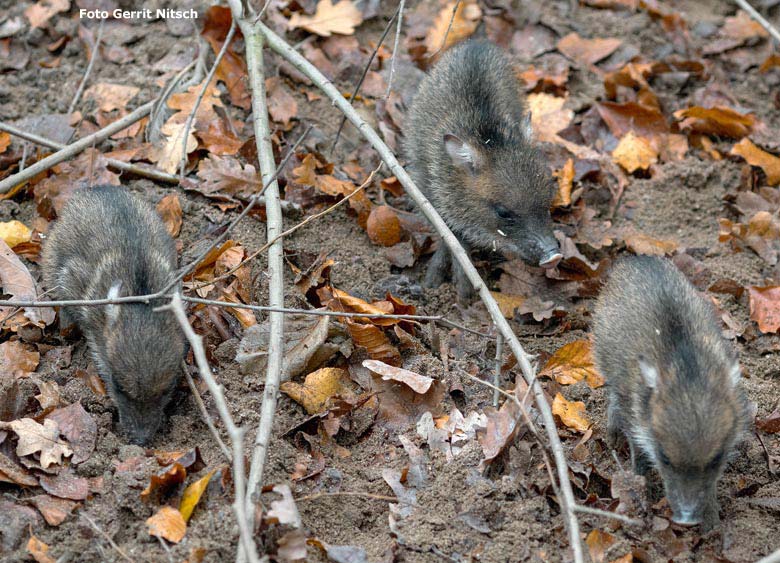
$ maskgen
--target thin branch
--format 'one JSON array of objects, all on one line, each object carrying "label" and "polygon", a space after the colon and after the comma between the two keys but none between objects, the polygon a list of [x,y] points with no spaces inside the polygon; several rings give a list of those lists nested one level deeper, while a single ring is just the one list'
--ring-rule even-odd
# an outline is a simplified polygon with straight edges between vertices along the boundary
[{"label": "thin branch", "polygon": [[105,20],[101,18],[98,28],[94,46],[87,68],[67,112],[68,115],[72,114],[83,92],[96,60],[98,58],[99,48],[102,40],[103,30]]},{"label": "thin branch", "polygon": [[461,0],[457,0],[453,8],[449,23],[443,39],[442,43],[438,49],[427,57],[429,61],[432,60],[443,50],[447,43],[447,39],[452,28],[457,11],[461,3]]},{"label": "thin branch", "polygon": [[387,89],[385,94],[385,98],[389,97],[390,94],[395,73],[396,57],[398,49],[401,32],[402,31],[403,13],[405,4],[405,0],[400,0],[398,11],[396,34],[395,36],[393,49],[391,57]]},{"label": "thin branch", "polygon": [[568,467],[550,406],[538,381],[530,358],[523,348],[461,244],[432,205],[415,184],[391,151],[378,135],[361,117],[326,77],[285,41],[259,21],[257,27],[265,37],[269,47],[309,78],[341,110],[377,151],[421,211],[440,235],[454,257],[462,267],[467,277],[479,294],[496,326],[509,345],[518,362],[524,378],[533,391],[535,402],[542,416],[549,443],[554,456],[560,490],[559,501],[562,508],[562,516],[567,529],[575,563],[583,563],[585,559],[579,529],[579,524],[574,510],[575,500],[568,472]]},{"label": "thin branch", "polygon": [[182,361],[182,369],[185,375],[186,380],[200,411],[203,418],[216,442],[228,461],[232,461],[232,453],[222,440],[200,394],[189,372],[188,367],[184,361]]},{"label": "thin branch", "polygon": [[231,275],[254,259],[262,253],[278,240],[288,236],[309,223],[330,213],[350,199],[372,182],[375,175],[384,163],[380,163],[378,167],[372,171],[364,183],[359,186],[349,194],[334,204],[322,211],[309,217],[297,224],[281,233],[235,266],[219,276],[190,289],[195,290],[212,285],[220,280],[227,279]]},{"label": "thin branch", "polygon": [[498,390],[500,388],[501,374],[501,370],[503,363],[503,338],[500,333],[497,333],[496,338],[496,352],[495,359],[494,378],[493,383],[495,387],[493,397],[493,406],[497,408],[500,394]]},{"label": "thin branch", "polygon": [[245,467],[243,445],[244,430],[236,426],[231,415],[221,386],[217,383],[212,374],[205,353],[201,337],[197,335],[188,320],[179,294],[175,293],[170,304],[164,307],[173,312],[191,346],[200,375],[209,388],[221,419],[227,430],[232,445],[233,473],[235,496],[233,507],[239,528],[241,544],[251,563],[260,563],[254,542],[244,500],[245,496]]},{"label": "thin branch", "polygon": [[[366,77],[372,63],[383,43],[391,27],[393,22],[399,14],[401,9],[401,4],[399,4],[398,8],[386,25],[381,36],[369,58],[367,63],[364,68],[361,76],[355,86],[349,100],[350,105],[353,104],[356,97]],[[330,152],[333,153],[340,138],[341,133],[347,119],[346,114],[341,120]]]},{"label": "thin branch", "polygon": [[[230,1],[233,17],[237,21],[245,40],[247,62],[252,100],[253,123],[260,169],[266,189],[267,241],[275,241],[269,247],[267,259],[269,284],[268,302],[271,307],[284,307],[284,275],[283,240],[277,236],[283,231],[283,219],[279,203],[279,188],[275,179],[276,175],[266,95],[263,57],[264,37],[249,21],[241,18],[234,1]],[[267,366],[259,423],[254,443],[246,494],[244,501],[250,524],[254,523],[256,493],[260,491],[273,427],[282,369],[284,349],[284,314],[274,312],[269,314],[269,332]]]},{"label": "thin branch", "polygon": [[316,500],[320,498],[339,497],[346,496],[366,498],[376,500],[394,502],[402,504],[412,504],[393,496],[382,495],[362,492],[341,491],[339,492],[321,492],[294,498],[295,502]]},{"label": "thin branch", "polygon": [[772,553],[763,558],[755,563],[780,563],[780,548]]},{"label": "thin branch", "polygon": [[[187,139],[198,109],[214,76],[221,61],[228,49],[236,30],[236,22],[233,18],[230,28],[223,44],[211,68],[204,81],[203,86],[186,121],[183,136],[185,140]],[[187,141],[183,143],[179,177],[181,181],[184,179],[187,160]]]},{"label": "thin branch", "polygon": [[575,505],[575,511],[581,513],[593,515],[616,520],[633,527],[640,527],[645,524],[640,520],[631,518],[624,515],[581,505]]},{"label": "thin branch", "polygon": [[14,187],[26,181],[60,163],[76,155],[90,147],[101,142],[112,135],[130,126],[145,117],[150,113],[155,102],[151,101],[139,107],[134,111],[100,130],[69,145],[55,153],[33,164],[24,170],[6,178],[0,182],[0,194],[8,192]]},{"label": "thin branch", "polygon": [[743,10],[749,14],[750,16],[770,33],[776,42],[780,45],[780,31],[768,21],[750,4],[745,0],[735,0],[736,4]]},{"label": "thin branch", "polygon": [[98,532],[121,557],[130,563],[134,563],[134,560],[129,557],[114,541],[107,533],[103,530],[88,516],[83,512],[78,515],[88,522],[93,529]]}]

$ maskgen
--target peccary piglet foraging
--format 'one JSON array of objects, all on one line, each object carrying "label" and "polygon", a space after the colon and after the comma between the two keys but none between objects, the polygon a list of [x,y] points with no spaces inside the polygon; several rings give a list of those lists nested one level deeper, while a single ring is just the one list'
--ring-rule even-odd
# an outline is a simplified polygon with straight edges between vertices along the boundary
[{"label": "peccary piglet foraging", "polygon": [[622,434],[628,439],[635,473],[644,474],[651,465],[660,474],[675,523],[701,524],[705,531],[719,523],[716,487],[730,453],[746,427],[748,418],[746,400],[740,387],[740,368],[734,351],[722,336],[711,304],[703,298],[670,261],[652,257],[634,257],[617,263],[595,306],[593,326],[595,360],[608,385],[608,440],[614,447]]},{"label": "peccary piglet foraging", "polygon": [[[490,249],[512,257],[519,257],[530,265],[553,268],[561,258],[549,211],[554,192],[552,179],[533,144],[529,116],[525,114],[520,87],[509,59],[499,47],[486,41],[467,41],[445,52],[429,74],[423,80],[413,101],[405,131],[405,152],[410,162],[414,180],[467,250],[473,248]],[[453,263],[446,245],[441,244],[429,263],[425,281],[428,287],[438,286],[448,277],[450,266],[460,299],[467,300],[474,292],[459,265]]]},{"label": "peccary piglet foraging", "polygon": [[[46,285],[60,300],[90,300],[149,294],[161,290],[174,276],[176,268],[176,248],[162,221],[151,206],[120,187],[102,186],[77,191],[66,204],[50,232],[43,251],[43,271]],[[76,324],[87,340],[93,360],[119,412],[120,423],[132,442],[144,444],[156,432],[161,423],[164,409],[178,384],[185,347],[184,336],[171,312],[153,312],[154,308],[165,303],[161,301],[147,304],[140,303],[62,308],[60,312],[62,326]]]}]

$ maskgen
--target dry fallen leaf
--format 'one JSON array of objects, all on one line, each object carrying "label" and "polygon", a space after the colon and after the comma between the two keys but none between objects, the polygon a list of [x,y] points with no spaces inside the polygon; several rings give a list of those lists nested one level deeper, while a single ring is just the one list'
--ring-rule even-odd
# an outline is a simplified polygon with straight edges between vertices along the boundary
[{"label": "dry fallen leaf", "polygon": [[647,170],[651,165],[656,163],[658,159],[658,154],[649,141],[641,137],[637,136],[632,132],[630,132],[622,138],[612,153],[613,160],[624,168],[628,173],[632,173],[638,170]]},{"label": "dry fallen leaf", "polygon": [[97,103],[99,111],[110,112],[117,109],[121,110],[125,109],[129,101],[133,98],[140,92],[140,88],[133,86],[128,86],[119,84],[105,83],[96,83],[85,91],[84,96],[85,100],[93,100]]},{"label": "dry fallen leaf", "polygon": [[48,524],[52,526],[57,526],[63,522],[72,512],[78,506],[78,502],[66,499],[59,498],[46,494],[41,494],[29,498],[30,503],[39,510]]},{"label": "dry fallen leaf", "polygon": [[748,289],[750,300],[750,318],[757,323],[761,332],[768,334],[777,333],[780,328],[780,286],[767,286],[763,287],[749,286]]},{"label": "dry fallen leaf", "polygon": [[155,150],[151,157],[158,167],[167,172],[173,174],[179,169],[181,163],[183,150],[186,142],[186,152],[188,154],[196,150],[198,146],[198,142],[194,134],[196,129],[194,125],[191,126],[185,139],[184,134],[186,126],[186,121],[178,122],[174,121],[176,115],[162,126],[163,139],[155,146]]},{"label": "dry fallen leaf", "polygon": [[758,428],[764,432],[770,434],[780,433],[780,408],[775,408],[775,410],[766,417],[761,419],[756,419],[755,423],[757,428]]},{"label": "dry fallen leaf", "polygon": [[27,550],[37,563],[55,563],[55,559],[48,555],[49,546],[43,542],[34,535],[31,535],[27,544]]},{"label": "dry fallen leaf", "polygon": [[736,39],[745,40],[755,38],[762,38],[769,37],[767,30],[759,23],[749,16],[746,12],[739,10],[736,15],[725,19],[724,24],[720,30],[721,35]]},{"label": "dry fallen leaf", "polygon": [[242,166],[240,161],[233,157],[222,157],[210,155],[200,162],[197,175],[205,182],[198,187],[197,191],[209,197],[229,199],[235,196],[249,197],[262,189],[263,184],[260,176],[252,165]]},{"label": "dry fallen leaf", "polygon": [[572,32],[559,40],[556,47],[562,54],[576,62],[583,65],[592,65],[605,58],[615,51],[622,43],[621,39],[613,38],[602,38],[586,39],[581,37],[576,33]]},{"label": "dry fallen leaf", "polygon": [[353,395],[347,384],[347,374],[344,369],[327,367],[315,371],[307,375],[303,383],[285,382],[280,385],[280,390],[302,405],[309,414],[317,414],[327,409],[329,403],[332,398],[338,396]]},{"label": "dry fallen leaf", "polygon": [[70,10],[70,0],[39,0],[38,2],[28,7],[24,10],[24,14],[28,19],[33,28],[45,27],[51,17],[58,13]]},{"label": "dry fallen leaf", "polygon": [[429,56],[435,53],[443,52],[453,45],[467,38],[476,30],[483,12],[475,0],[471,0],[456,2],[448,2],[438,13],[431,28],[426,35],[424,45]]},{"label": "dry fallen leaf", "polygon": [[674,112],[674,117],[679,120],[679,128],[683,131],[687,131],[709,135],[715,135],[739,139],[748,135],[756,123],[756,118],[752,113],[742,114],[729,108],[716,106],[711,108],[706,108],[698,106],[694,106]]},{"label": "dry fallen leaf", "polygon": [[4,223],[0,223],[0,238],[2,238],[10,248],[14,248],[17,245],[26,242],[30,242],[32,231],[22,223],[16,220],[12,220]]},{"label": "dry fallen leaf", "polygon": [[193,512],[215,471],[215,469],[210,471],[203,477],[187,486],[180,501],[179,510],[185,522],[188,522]]},{"label": "dry fallen leaf", "polygon": [[159,202],[156,208],[158,213],[161,217],[169,233],[173,237],[178,237],[182,226],[182,217],[183,213],[180,201],[177,194],[173,193],[166,196]]},{"label": "dry fallen leaf", "polygon": [[616,540],[614,536],[606,532],[594,528],[588,535],[586,539],[592,563],[603,563],[605,560],[605,554],[608,549]]},{"label": "dry fallen leaf", "polygon": [[349,0],[340,0],[335,4],[330,0],[320,0],[317,4],[314,16],[305,15],[295,12],[288,22],[290,29],[301,28],[324,37],[328,37],[332,34],[352,35],[356,27],[362,23],[362,12]]},{"label": "dry fallen leaf", "polygon": [[742,156],[750,165],[762,168],[767,178],[767,182],[771,187],[780,184],[780,157],[773,155],[762,150],[751,142],[748,138],[744,138],[732,148],[730,154]]},{"label": "dry fallen leaf", "polygon": [[551,356],[539,374],[539,376],[545,376],[553,378],[562,385],[567,385],[575,383],[584,379],[591,388],[595,389],[604,385],[604,379],[594,366],[591,349],[591,342],[587,340],[577,340],[561,347]]},{"label": "dry fallen leaf", "polygon": [[678,247],[678,243],[674,241],[657,239],[640,233],[631,233],[623,236],[623,240],[629,250],[638,255],[660,256],[673,254]]},{"label": "dry fallen leaf", "polygon": [[45,418],[53,420],[58,425],[60,434],[66,438],[73,453],[71,463],[78,464],[88,460],[95,448],[97,436],[97,425],[95,421],[78,401],[68,406],[57,409],[48,414]]},{"label": "dry fallen leaf", "polygon": [[379,360],[391,365],[400,365],[401,361],[400,352],[390,341],[380,328],[371,324],[366,324],[352,321],[347,319],[345,322],[351,338],[356,345],[365,348],[370,358],[375,360]]},{"label": "dry fallen leaf", "polygon": [[528,95],[526,99],[531,118],[534,138],[541,142],[549,142],[563,146],[578,158],[587,159],[598,159],[599,155],[593,149],[567,140],[557,134],[568,127],[574,116],[574,111],[563,107],[567,99],[542,92]]},{"label": "dry fallen leaf", "polygon": [[174,462],[165,467],[159,472],[150,476],[150,480],[148,485],[140,494],[140,498],[145,501],[149,500],[154,492],[163,493],[184,482],[186,478],[187,472],[185,468],[181,463]]},{"label": "dry fallen leaf", "polygon": [[523,305],[527,298],[519,295],[500,292],[495,292],[491,291],[491,293],[498,305],[501,312],[504,317],[510,320],[514,318],[516,310]]},{"label": "dry fallen leaf", "polygon": [[72,455],[72,451],[64,441],[59,438],[59,428],[56,422],[46,419],[42,425],[29,417],[7,423],[0,423],[3,427],[12,429],[19,438],[16,450],[17,456],[25,456],[40,452],[40,465],[45,469],[54,464],[61,464],[63,456],[68,457]]},{"label": "dry fallen leaf", "polygon": [[558,185],[558,189],[552,202],[552,207],[559,208],[568,207],[572,202],[571,196],[573,187],[573,183],[575,172],[574,160],[569,158],[561,169],[555,172],[554,175],[557,179]]},{"label": "dry fallen leaf", "polygon": [[385,205],[381,205],[373,207],[368,217],[367,224],[367,233],[371,241],[376,244],[387,247],[397,244],[401,239],[401,225],[398,216],[392,207]]},{"label": "dry fallen leaf", "polygon": [[36,380],[35,382],[39,389],[39,394],[34,396],[44,411],[53,409],[59,405],[61,400],[59,386],[56,381],[44,381]]},{"label": "dry fallen leaf", "polygon": [[17,340],[9,340],[0,344],[0,373],[17,377],[27,377],[36,370],[40,360],[40,354],[35,347],[30,344]]},{"label": "dry fallen leaf", "polygon": [[559,392],[555,397],[552,406],[552,410],[553,414],[558,416],[565,425],[571,429],[580,432],[585,432],[591,425],[586,416],[584,403],[579,401],[567,401]]},{"label": "dry fallen leaf", "polygon": [[389,365],[377,360],[364,360],[362,365],[371,371],[382,376],[383,380],[388,381],[392,380],[406,385],[419,394],[425,394],[430,388],[435,379],[398,367]]},{"label": "dry fallen leaf", "polygon": [[[0,284],[4,293],[9,294],[11,299],[23,301],[36,301],[38,296],[35,283],[29,271],[4,240],[0,240]],[[33,324],[41,328],[52,323],[55,317],[54,311],[51,307],[35,308],[30,307],[24,310],[24,316]],[[0,316],[6,318],[15,309],[8,307],[0,307]],[[5,323],[7,327],[13,319],[7,319]]]},{"label": "dry fallen leaf", "polygon": [[743,243],[753,250],[772,267],[776,264],[780,255],[780,219],[773,213],[766,211],[758,211],[749,219],[748,224],[736,223],[724,218],[719,219],[720,228],[719,237],[719,242],[730,242],[738,248],[738,243]]},{"label": "dry fallen leaf", "polygon": [[177,543],[182,540],[186,532],[186,523],[181,513],[175,508],[168,506],[163,506],[152,516],[145,521],[150,535],[160,537],[173,543]]}]

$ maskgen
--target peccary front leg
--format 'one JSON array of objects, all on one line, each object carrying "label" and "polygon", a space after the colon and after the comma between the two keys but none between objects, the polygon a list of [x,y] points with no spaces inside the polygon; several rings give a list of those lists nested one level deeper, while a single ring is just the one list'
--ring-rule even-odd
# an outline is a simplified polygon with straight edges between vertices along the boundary
[{"label": "peccary front leg", "polygon": [[[465,271],[457,260],[453,258],[452,261],[452,279],[457,291],[459,303],[466,305],[472,302],[476,298],[476,293],[473,285],[466,275]],[[469,255],[469,247],[464,244],[464,248]]]},{"label": "peccary front leg", "polygon": [[629,438],[628,440],[629,444],[632,466],[634,473],[638,475],[644,476],[650,468],[650,462],[645,454],[637,444],[635,444],[633,439]]},{"label": "peccary front leg", "polygon": [[613,393],[610,393],[608,397],[607,414],[607,423],[606,444],[612,449],[617,449],[621,443],[623,436],[623,423],[617,407],[617,399]]},{"label": "peccary front leg", "polygon": [[433,288],[437,287],[449,279],[450,274],[451,258],[449,250],[441,240],[438,248],[428,263],[424,283],[425,287]]},{"label": "peccary front leg", "polygon": [[703,510],[701,526],[701,531],[705,533],[710,531],[714,528],[719,525],[720,521],[719,512],[719,508],[717,500],[716,491],[713,490],[705,501],[705,504]]}]

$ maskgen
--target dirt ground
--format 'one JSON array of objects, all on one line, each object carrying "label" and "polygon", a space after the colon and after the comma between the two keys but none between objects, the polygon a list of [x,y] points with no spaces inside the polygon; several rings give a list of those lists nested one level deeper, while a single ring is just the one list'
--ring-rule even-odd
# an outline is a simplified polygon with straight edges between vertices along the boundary
[{"label": "dirt ground", "polygon": [[[291,485],[307,536],[328,544],[362,547],[366,558],[349,561],[393,562],[482,561],[571,561],[567,535],[538,444],[524,429],[493,463],[482,468],[483,452],[477,439],[468,440],[452,459],[426,445],[410,419],[401,425],[379,420],[362,420],[358,410],[334,438],[321,441],[300,404],[281,393],[264,483]],[[108,397],[96,395],[75,373],[91,365],[84,340],[66,341],[49,328],[42,341],[53,346],[73,345],[72,356],[63,368],[56,355],[43,355],[36,374],[58,383],[65,404],[79,402],[98,424],[97,447],[88,460],[74,467],[78,476],[103,479],[96,491],[59,526],[47,526],[37,514],[31,527],[57,561],[199,561],[233,561],[238,534],[231,508],[232,485],[213,478],[178,545],[149,536],[145,522],[160,506],[138,496],[159,467],[149,450],[183,451],[198,447],[206,468],[222,467],[225,463],[184,383],[169,408],[166,426],[146,448],[127,444],[117,425],[117,411]],[[659,482],[652,481],[649,515],[643,527],[635,528],[580,514],[583,538],[594,529],[608,531],[614,539],[599,560],[752,562],[780,547],[780,480],[771,473],[764,448],[751,430],[718,485],[722,526],[710,534],[672,524]],[[629,227],[651,237],[678,241],[677,254],[687,253],[705,268],[706,283],[728,277],[742,286],[780,282],[780,274],[749,249],[739,252],[718,241],[718,218],[735,216],[726,196],[738,191],[745,163],[729,158],[713,160],[692,149],[683,160],[655,164],[651,177],[628,176],[629,181],[613,219],[614,229]],[[383,299],[387,291],[416,307],[419,314],[441,315],[484,333],[493,331],[483,305],[460,306],[452,285],[431,289],[421,286],[427,256],[408,268],[394,267],[344,206],[284,239],[288,260],[305,264],[322,252],[332,259],[331,285],[368,301]],[[493,392],[463,376],[464,371],[489,380],[495,356],[495,343],[466,332],[449,333],[449,356],[445,359],[426,327],[416,331],[416,348],[403,353],[407,369],[445,379],[451,388],[432,409],[434,415],[489,410]],[[674,51],[659,23],[643,11],[602,10],[581,5],[573,17],[567,14],[569,1],[488,3],[487,12],[507,4],[518,28],[540,21],[560,37],[572,31],[588,37],[616,37],[651,59],[660,59]],[[593,426],[589,440],[561,425],[560,431],[578,501],[614,509],[614,478],[621,470],[605,443],[605,391],[579,383],[565,387],[546,379],[543,384],[550,398],[560,391],[569,401],[582,400]],[[33,115],[65,112],[87,64],[81,43],[74,39],[62,52],[59,67],[44,70],[33,62],[20,71],[5,71],[0,80],[0,120],[14,122]],[[761,419],[773,412],[780,397],[780,348],[777,335],[761,335],[750,319],[747,294],[717,294],[720,305],[743,330],[733,341],[739,351],[746,392]],[[191,58],[196,46],[193,31],[175,35],[163,20],[138,25],[137,37],[127,45],[135,60],[121,65],[105,61],[95,66],[91,80],[132,85],[142,89],[135,100],[151,99],[157,93],[162,59]],[[245,443],[250,447],[259,417],[263,386],[261,374],[241,372],[234,358],[243,330],[225,318],[228,339],[201,317],[195,327],[205,334],[210,359],[238,425],[250,430]],[[715,55],[707,59],[740,108],[754,112],[777,147],[780,113],[773,103],[780,77]],[[290,144],[309,122],[316,127],[305,148],[319,150],[338,166],[356,154],[367,171],[377,165],[349,125],[333,155],[327,152],[340,118],[326,99],[310,101],[299,91],[292,92],[299,109],[291,131],[281,132]],[[530,315],[518,316],[511,323],[526,350],[543,361],[566,343],[587,338],[592,298],[567,297],[566,314],[537,322]],[[178,193],[185,214],[179,240],[184,251],[208,239],[237,212],[223,211],[199,194],[138,178],[122,177],[123,186],[156,204],[167,194]],[[689,37],[694,48],[706,47],[705,31],[734,13],[732,2],[684,0],[670,4],[693,26]],[[572,109],[600,95],[602,84],[595,74],[581,69],[572,72],[567,85]],[[401,488],[415,501],[395,524],[386,496],[400,494],[388,485],[386,474],[412,467]],[[23,193],[0,203],[0,219],[34,223],[37,205]],[[242,223],[231,237],[252,251],[265,243],[265,223],[255,216]],[[361,46],[377,40],[396,3],[380,3],[380,17],[366,21],[355,33]],[[583,180],[587,204],[606,219],[611,205],[598,188]],[[0,556],[1,561],[28,561],[26,522],[19,540]],[[25,504],[24,499],[39,492],[0,482],[3,503]],[[398,87],[406,94],[421,75],[405,58],[398,67]],[[266,304],[265,261],[254,262],[255,302]],[[310,307],[286,270],[285,302],[289,307]],[[52,19],[57,30],[77,38],[78,19],[73,10]],[[260,532],[258,545],[278,560],[277,532],[272,528]],[[46,42],[30,32],[26,46],[34,62],[47,57]],[[359,383],[365,351],[356,347],[347,363],[354,380]],[[502,272],[493,260],[480,259],[481,271],[495,288]],[[592,259],[613,258],[629,251],[617,245],[585,253]],[[761,434],[768,456],[780,457],[780,434]],[[408,14],[437,13],[436,2],[407,2]],[[354,69],[335,77],[341,91],[350,91],[356,77]],[[412,211],[410,200],[385,193],[389,205]],[[276,56],[267,56],[268,76],[285,75]],[[31,2],[2,2],[9,15],[19,15]],[[292,480],[300,465],[310,468],[323,463],[311,478]],[[329,561],[322,549],[309,544],[307,561]],[[0,514],[7,538],[21,523]],[[30,401],[38,389],[28,380],[20,386]],[[669,113],[685,105],[668,92]],[[376,125],[374,110],[359,104],[361,113]],[[511,388],[517,372],[505,372],[502,386]],[[249,120],[249,112],[235,108],[234,119]],[[450,330],[439,326],[435,340],[445,340]],[[628,468],[627,451],[616,456]],[[189,2],[202,13],[207,3]],[[780,24],[777,6],[768,13]],[[286,228],[301,219],[289,215]],[[408,409],[420,409],[412,396]],[[27,262],[35,277],[39,266]],[[94,521],[100,533],[81,514]]]}]

